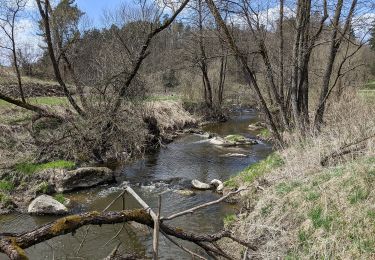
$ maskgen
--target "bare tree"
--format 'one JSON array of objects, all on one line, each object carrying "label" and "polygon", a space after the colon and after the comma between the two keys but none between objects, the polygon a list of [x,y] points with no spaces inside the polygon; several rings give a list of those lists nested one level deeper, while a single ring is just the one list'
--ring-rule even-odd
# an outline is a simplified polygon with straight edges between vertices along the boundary
[{"label": "bare tree", "polygon": [[19,90],[21,99],[23,103],[27,103],[26,102],[22,85],[21,73],[19,67],[19,63],[17,55],[16,36],[16,28],[17,20],[20,14],[24,9],[27,2],[27,0],[10,0],[12,1],[5,0],[0,1],[0,27],[6,39],[8,40],[9,44],[0,42],[0,48],[2,49],[9,50],[12,54],[12,62],[16,73],[18,85]]}]

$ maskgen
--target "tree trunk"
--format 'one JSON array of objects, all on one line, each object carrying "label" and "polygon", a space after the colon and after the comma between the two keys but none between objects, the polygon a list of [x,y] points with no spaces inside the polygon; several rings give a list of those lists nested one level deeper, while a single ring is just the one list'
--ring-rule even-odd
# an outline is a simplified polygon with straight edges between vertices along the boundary
[{"label": "tree trunk", "polygon": [[246,57],[240,52],[229,30],[221,16],[221,15],[215,4],[212,0],[205,0],[211,12],[215,19],[216,23],[220,26],[224,33],[230,48],[231,48],[242,67],[243,73],[244,71],[245,78],[249,86],[252,86],[255,91],[263,113],[265,114],[266,119],[269,129],[280,146],[283,147],[284,143],[275,123],[266,103],[257,83],[254,76],[254,72],[248,66]]}]

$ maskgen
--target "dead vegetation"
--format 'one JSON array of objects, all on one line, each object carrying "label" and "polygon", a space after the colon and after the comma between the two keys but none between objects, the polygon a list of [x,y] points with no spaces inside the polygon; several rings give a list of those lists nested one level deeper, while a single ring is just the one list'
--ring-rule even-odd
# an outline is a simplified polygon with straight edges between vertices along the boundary
[{"label": "dead vegetation", "polygon": [[[251,181],[240,181],[239,183],[258,188],[241,198],[247,207],[236,217],[237,221],[230,223],[230,227],[242,239],[259,246],[257,251],[246,250],[248,257],[259,259],[314,259],[318,258],[331,259],[368,259],[374,256],[375,231],[374,227],[375,215],[374,203],[375,195],[372,188],[375,180],[375,163],[374,156],[375,140],[374,136],[375,122],[373,115],[375,110],[373,105],[366,102],[359,96],[353,93],[348,93],[338,102],[330,105],[327,116],[329,120],[319,136],[311,137],[301,142],[293,136],[288,137],[289,147],[279,153],[284,163],[272,168],[254,183],[250,175],[254,173],[254,169],[242,174]],[[353,143],[353,140],[363,140],[361,149],[339,156],[332,161],[327,162],[327,166],[322,166],[320,162],[325,157],[340,150],[346,145]],[[237,246],[235,258],[239,259],[246,249]],[[259,184],[262,177],[265,184],[259,190]]]}]

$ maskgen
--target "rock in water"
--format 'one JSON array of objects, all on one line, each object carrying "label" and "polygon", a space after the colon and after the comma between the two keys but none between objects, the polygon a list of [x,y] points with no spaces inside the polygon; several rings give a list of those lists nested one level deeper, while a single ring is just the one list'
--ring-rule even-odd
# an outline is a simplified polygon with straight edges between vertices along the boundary
[{"label": "rock in water", "polygon": [[185,189],[183,190],[175,190],[176,193],[183,196],[193,196],[195,195],[194,191],[189,190]]},{"label": "rock in water", "polygon": [[68,213],[68,209],[61,203],[56,200],[52,197],[47,195],[40,195],[29,204],[28,209],[28,213],[30,214],[45,215],[59,215]]},{"label": "rock in water", "polygon": [[86,167],[80,168],[75,170],[63,172],[55,176],[55,180],[56,190],[59,192],[65,192],[80,189],[92,187],[96,186],[100,184],[114,182],[115,178],[113,171],[108,168],[104,167]]},{"label": "rock in water", "polygon": [[223,157],[247,157],[247,156],[246,154],[238,153],[228,153],[220,156]]},{"label": "rock in water", "polygon": [[226,142],[223,138],[219,137],[214,137],[210,139],[210,143],[214,144],[215,145],[224,145]]},{"label": "rock in water", "polygon": [[195,179],[191,181],[193,188],[200,190],[208,190],[212,188],[211,185],[201,182],[198,180]]},{"label": "rock in water", "polygon": [[222,183],[223,182],[217,179],[213,179],[210,183],[212,187],[213,186],[216,187],[216,191],[218,192],[222,192],[224,187],[224,184]]}]

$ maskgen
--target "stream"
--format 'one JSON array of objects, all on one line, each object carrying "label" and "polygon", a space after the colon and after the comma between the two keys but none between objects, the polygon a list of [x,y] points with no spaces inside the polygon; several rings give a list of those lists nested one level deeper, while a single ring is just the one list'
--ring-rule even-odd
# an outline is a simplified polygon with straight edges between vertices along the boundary
[{"label": "stream", "polygon": [[[117,173],[117,184],[104,185],[91,189],[66,194],[66,197],[75,202],[73,213],[93,210],[102,211],[121,191],[121,187],[126,181],[154,210],[157,204],[157,194],[162,193],[162,215],[166,216],[218,198],[219,194],[209,191],[197,191],[194,196],[187,196],[179,194],[176,190],[190,188],[191,179],[196,179],[208,183],[213,179],[226,180],[246,167],[266,157],[272,150],[271,145],[266,143],[240,147],[220,147],[209,143],[206,137],[192,134],[179,137],[165,148],[127,165]],[[84,242],[80,248],[81,242],[86,234],[87,227],[80,228],[74,235],[69,234],[55,238],[27,249],[26,252],[30,259],[103,259],[121,242],[120,253],[135,253],[151,255],[152,245],[152,230],[144,227],[137,227],[126,225],[115,239],[110,240],[122,228],[122,224],[115,225],[90,226]],[[236,211],[235,205],[221,203],[199,211],[191,215],[184,215],[167,223],[198,233],[209,233],[219,231],[223,226],[223,217]],[[258,120],[256,112],[252,110],[239,110],[233,112],[230,120],[224,123],[217,123],[204,126],[205,131],[216,133],[221,136],[232,134],[239,134],[249,137],[253,137],[258,133],[248,130],[248,125]],[[22,232],[55,219],[57,217],[37,216],[16,213],[0,217],[0,232]],[[192,259],[189,255],[161,236],[159,248],[160,259]],[[125,198],[125,208],[139,208],[136,202],[130,197]],[[121,210],[123,201],[119,200],[109,210]],[[229,153],[245,154],[245,156],[229,157]],[[193,245],[183,242],[189,249],[198,250]],[[0,259],[6,259],[5,255],[0,255]]]}]

